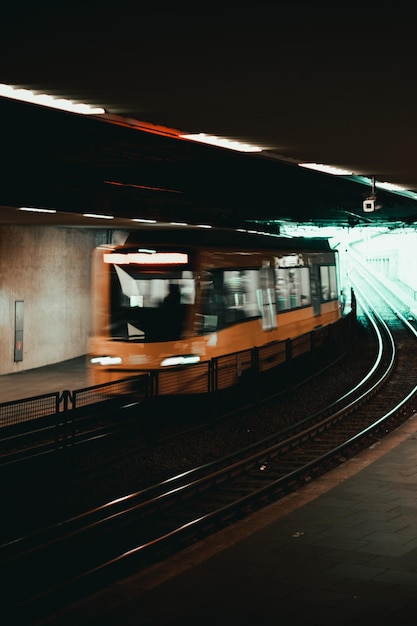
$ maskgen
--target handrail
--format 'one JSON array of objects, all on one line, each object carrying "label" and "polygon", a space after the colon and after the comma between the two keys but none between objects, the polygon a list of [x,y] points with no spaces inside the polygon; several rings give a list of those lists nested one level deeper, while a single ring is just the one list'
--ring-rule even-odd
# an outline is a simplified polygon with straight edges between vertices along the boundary
[{"label": "handrail", "polygon": [[[205,381],[199,388],[199,393],[210,395],[214,401],[206,403],[216,414],[218,397],[238,392],[242,395],[251,396],[253,405],[270,396],[272,386],[274,395],[294,388],[303,382],[313,377],[338,360],[351,346],[356,326],[356,310],[352,311],[334,323],[314,330],[304,336],[277,342],[214,358],[205,364],[208,370],[199,369]],[[161,391],[167,385],[159,386],[159,377],[167,376],[167,371],[150,370],[125,379],[75,390],[66,390],[0,403],[0,457],[12,449],[19,448],[19,441],[30,447],[30,439],[37,432],[47,433],[46,442],[47,451],[62,449],[74,443],[75,424],[83,418],[90,418],[98,414],[103,415],[104,409],[120,410],[127,416],[131,416],[140,404],[145,405],[148,414],[157,405],[156,400],[162,400]],[[189,366],[170,370],[174,378],[183,372],[185,376],[194,370]],[[292,350],[293,344],[298,347]]]}]

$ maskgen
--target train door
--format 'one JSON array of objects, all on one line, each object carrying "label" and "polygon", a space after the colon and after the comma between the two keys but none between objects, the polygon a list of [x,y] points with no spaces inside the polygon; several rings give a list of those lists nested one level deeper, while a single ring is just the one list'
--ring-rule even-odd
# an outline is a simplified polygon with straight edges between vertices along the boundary
[{"label": "train door", "polygon": [[313,312],[314,316],[319,316],[321,312],[321,293],[320,270],[320,266],[314,263],[310,266],[311,300],[313,308]]},{"label": "train door", "polygon": [[262,315],[262,326],[263,330],[271,330],[277,327],[277,313],[276,306],[275,283],[275,275],[273,267],[264,267],[260,269],[259,276],[259,287],[257,291],[259,308]]}]

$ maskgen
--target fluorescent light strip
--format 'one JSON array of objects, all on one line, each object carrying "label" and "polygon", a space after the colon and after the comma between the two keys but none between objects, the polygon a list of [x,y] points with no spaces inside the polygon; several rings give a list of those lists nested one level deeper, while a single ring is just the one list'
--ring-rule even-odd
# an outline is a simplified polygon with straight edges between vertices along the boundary
[{"label": "fluorescent light strip", "polygon": [[45,213],[56,213],[56,210],[54,209],[50,209],[31,207],[20,207],[19,210],[24,211],[30,212]]},{"label": "fluorescent light strip", "polygon": [[247,143],[243,143],[235,140],[232,140],[202,133],[197,133],[195,134],[187,134],[179,135],[183,138],[202,143],[204,143],[243,152],[258,152],[263,151],[261,147]]},{"label": "fluorescent light strip", "polygon": [[405,188],[399,185],[391,183],[385,182],[380,182],[376,181],[374,186],[391,191],[407,191]]},{"label": "fluorescent light strip", "polygon": [[83,103],[78,103],[62,98],[56,98],[50,95],[41,93],[37,94],[30,90],[0,83],[0,96],[6,97],[12,99],[40,105],[48,107],[76,113],[93,115],[105,113],[105,109],[100,107],[96,107]]},{"label": "fluorescent light strip", "polygon": [[[299,163],[298,166],[335,175],[350,176],[355,176],[354,172],[340,168],[328,165],[323,164],[311,163]],[[404,187],[399,185],[387,182],[381,182],[375,181],[375,187],[381,188],[386,190],[395,192],[395,191],[408,193],[417,199],[417,194],[415,194]],[[371,185],[372,183],[371,179],[364,177],[362,178],[366,179]]]},{"label": "fluorescent light strip", "polygon": [[86,213],[82,215],[88,218],[107,219],[114,219],[114,216],[104,215],[100,214]]},{"label": "fluorescent light strip", "polygon": [[328,165],[323,164],[311,163],[299,163],[298,165],[305,168],[323,172],[336,175],[353,175],[353,172],[340,168]]},{"label": "fluorescent light strip", "polygon": [[145,223],[153,224],[157,222],[157,220],[141,218],[132,218],[132,221],[136,222]]}]

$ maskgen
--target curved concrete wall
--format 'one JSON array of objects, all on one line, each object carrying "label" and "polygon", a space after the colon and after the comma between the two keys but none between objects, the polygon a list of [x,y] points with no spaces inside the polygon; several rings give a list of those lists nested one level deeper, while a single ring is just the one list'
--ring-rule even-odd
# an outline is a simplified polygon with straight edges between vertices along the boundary
[{"label": "curved concrete wall", "polygon": [[[0,233],[0,374],[6,374],[51,364],[80,356],[86,353],[88,337],[91,329],[90,316],[91,305],[90,296],[90,262],[92,250],[98,245],[107,241],[108,230],[49,227],[1,225]],[[15,301],[23,302],[23,340],[20,361],[15,361]]]},{"label": "curved concrete wall", "polygon": [[399,281],[417,294],[417,233],[412,229],[399,229],[395,231],[379,233],[354,244],[355,249],[361,253],[373,266],[377,270],[387,278],[393,281]]}]

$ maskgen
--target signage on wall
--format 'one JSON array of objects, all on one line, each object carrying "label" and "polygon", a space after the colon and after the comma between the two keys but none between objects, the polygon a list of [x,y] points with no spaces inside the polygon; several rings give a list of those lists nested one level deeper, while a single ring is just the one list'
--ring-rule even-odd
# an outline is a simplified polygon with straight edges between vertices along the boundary
[{"label": "signage on wall", "polygon": [[15,301],[15,327],[14,350],[14,362],[23,361],[23,337],[24,301]]}]

